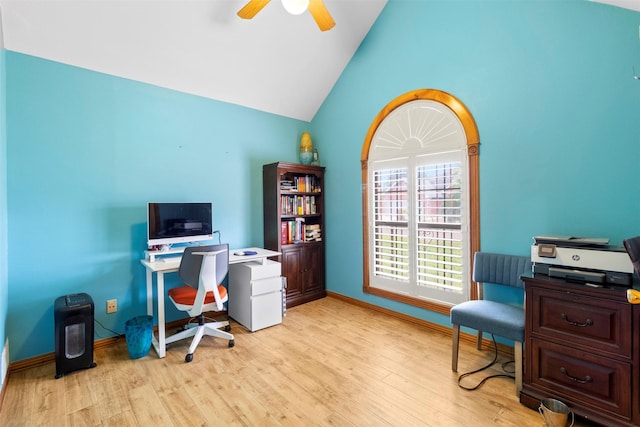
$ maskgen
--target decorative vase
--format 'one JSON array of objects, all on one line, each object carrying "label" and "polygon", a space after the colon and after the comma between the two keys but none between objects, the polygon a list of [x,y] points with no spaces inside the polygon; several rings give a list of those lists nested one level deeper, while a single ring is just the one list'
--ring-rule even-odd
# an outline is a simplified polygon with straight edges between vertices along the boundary
[{"label": "decorative vase", "polygon": [[299,153],[299,157],[300,163],[307,165],[311,164],[314,158],[314,153],[312,140],[309,132],[304,132],[301,137],[300,144]]}]

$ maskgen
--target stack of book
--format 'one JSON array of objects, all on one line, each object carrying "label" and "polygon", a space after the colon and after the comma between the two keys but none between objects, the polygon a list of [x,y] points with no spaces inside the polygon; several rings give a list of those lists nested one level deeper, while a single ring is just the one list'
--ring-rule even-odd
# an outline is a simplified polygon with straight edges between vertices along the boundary
[{"label": "stack of book", "polygon": [[281,191],[296,191],[296,188],[294,182],[291,180],[287,180],[283,179],[280,181],[280,185]]},{"label": "stack of book", "polygon": [[320,225],[318,224],[309,224],[304,226],[305,232],[305,241],[322,241]]}]

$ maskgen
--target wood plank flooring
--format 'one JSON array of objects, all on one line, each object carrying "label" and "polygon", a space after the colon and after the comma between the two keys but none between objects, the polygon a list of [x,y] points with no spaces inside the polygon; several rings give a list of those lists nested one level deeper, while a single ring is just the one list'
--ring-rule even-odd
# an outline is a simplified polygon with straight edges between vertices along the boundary
[{"label": "wood plank flooring", "polygon": [[[95,351],[96,368],[72,373],[56,380],[54,362],[10,375],[0,416],[1,426],[259,426],[545,426],[538,412],[519,405],[512,379],[503,378],[491,379],[476,391],[465,391],[457,386],[457,374],[450,370],[451,337],[390,316],[329,297],[289,309],[283,324],[252,333],[234,322],[235,347],[230,348],[221,340],[204,337],[191,363],[183,363],[189,341],[172,344],[165,359],[158,359],[153,349],[144,359],[129,359],[124,340]],[[477,351],[473,345],[461,341],[459,371],[466,372],[482,366],[494,356],[492,351]],[[484,371],[468,381],[469,385],[488,374]]]}]

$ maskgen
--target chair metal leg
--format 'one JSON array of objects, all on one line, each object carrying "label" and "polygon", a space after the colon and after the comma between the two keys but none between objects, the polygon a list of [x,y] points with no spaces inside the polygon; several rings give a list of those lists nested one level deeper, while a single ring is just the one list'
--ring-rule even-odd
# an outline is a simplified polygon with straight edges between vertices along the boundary
[{"label": "chair metal leg", "polygon": [[522,389],[523,373],[523,344],[520,342],[514,342],[514,350],[515,372],[515,379],[516,391],[518,395]]},{"label": "chair metal leg", "polygon": [[452,333],[452,371],[457,372],[458,357],[459,347],[459,341],[460,325],[453,324]]}]

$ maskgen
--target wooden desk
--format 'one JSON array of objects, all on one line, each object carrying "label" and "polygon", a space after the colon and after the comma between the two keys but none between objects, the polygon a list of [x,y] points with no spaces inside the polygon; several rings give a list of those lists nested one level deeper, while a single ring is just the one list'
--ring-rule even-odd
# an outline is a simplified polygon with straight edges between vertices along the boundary
[{"label": "wooden desk", "polygon": [[[155,256],[154,261],[150,261],[146,259],[140,260],[141,264],[146,268],[147,315],[154,316],[153,291],[153,275],[156,274],[157,306],[157,314],[158,334],[152,336],[152,344],[159,357],[162,358],[166,356],[165,306],[164,274],[177,272],[179,268],[181,257],[171,254],[166,257],[171,261],[163,261],[161,252]],[[280,255],[280,252],[273,251],[260,248],[244,248],[244,249],[229,250],[229,264],[241,263],[251,261],[259,261],[266,262],[267,258]],[[243,251],[255,251],[256,255],[235,255],[235,253]]]}]

